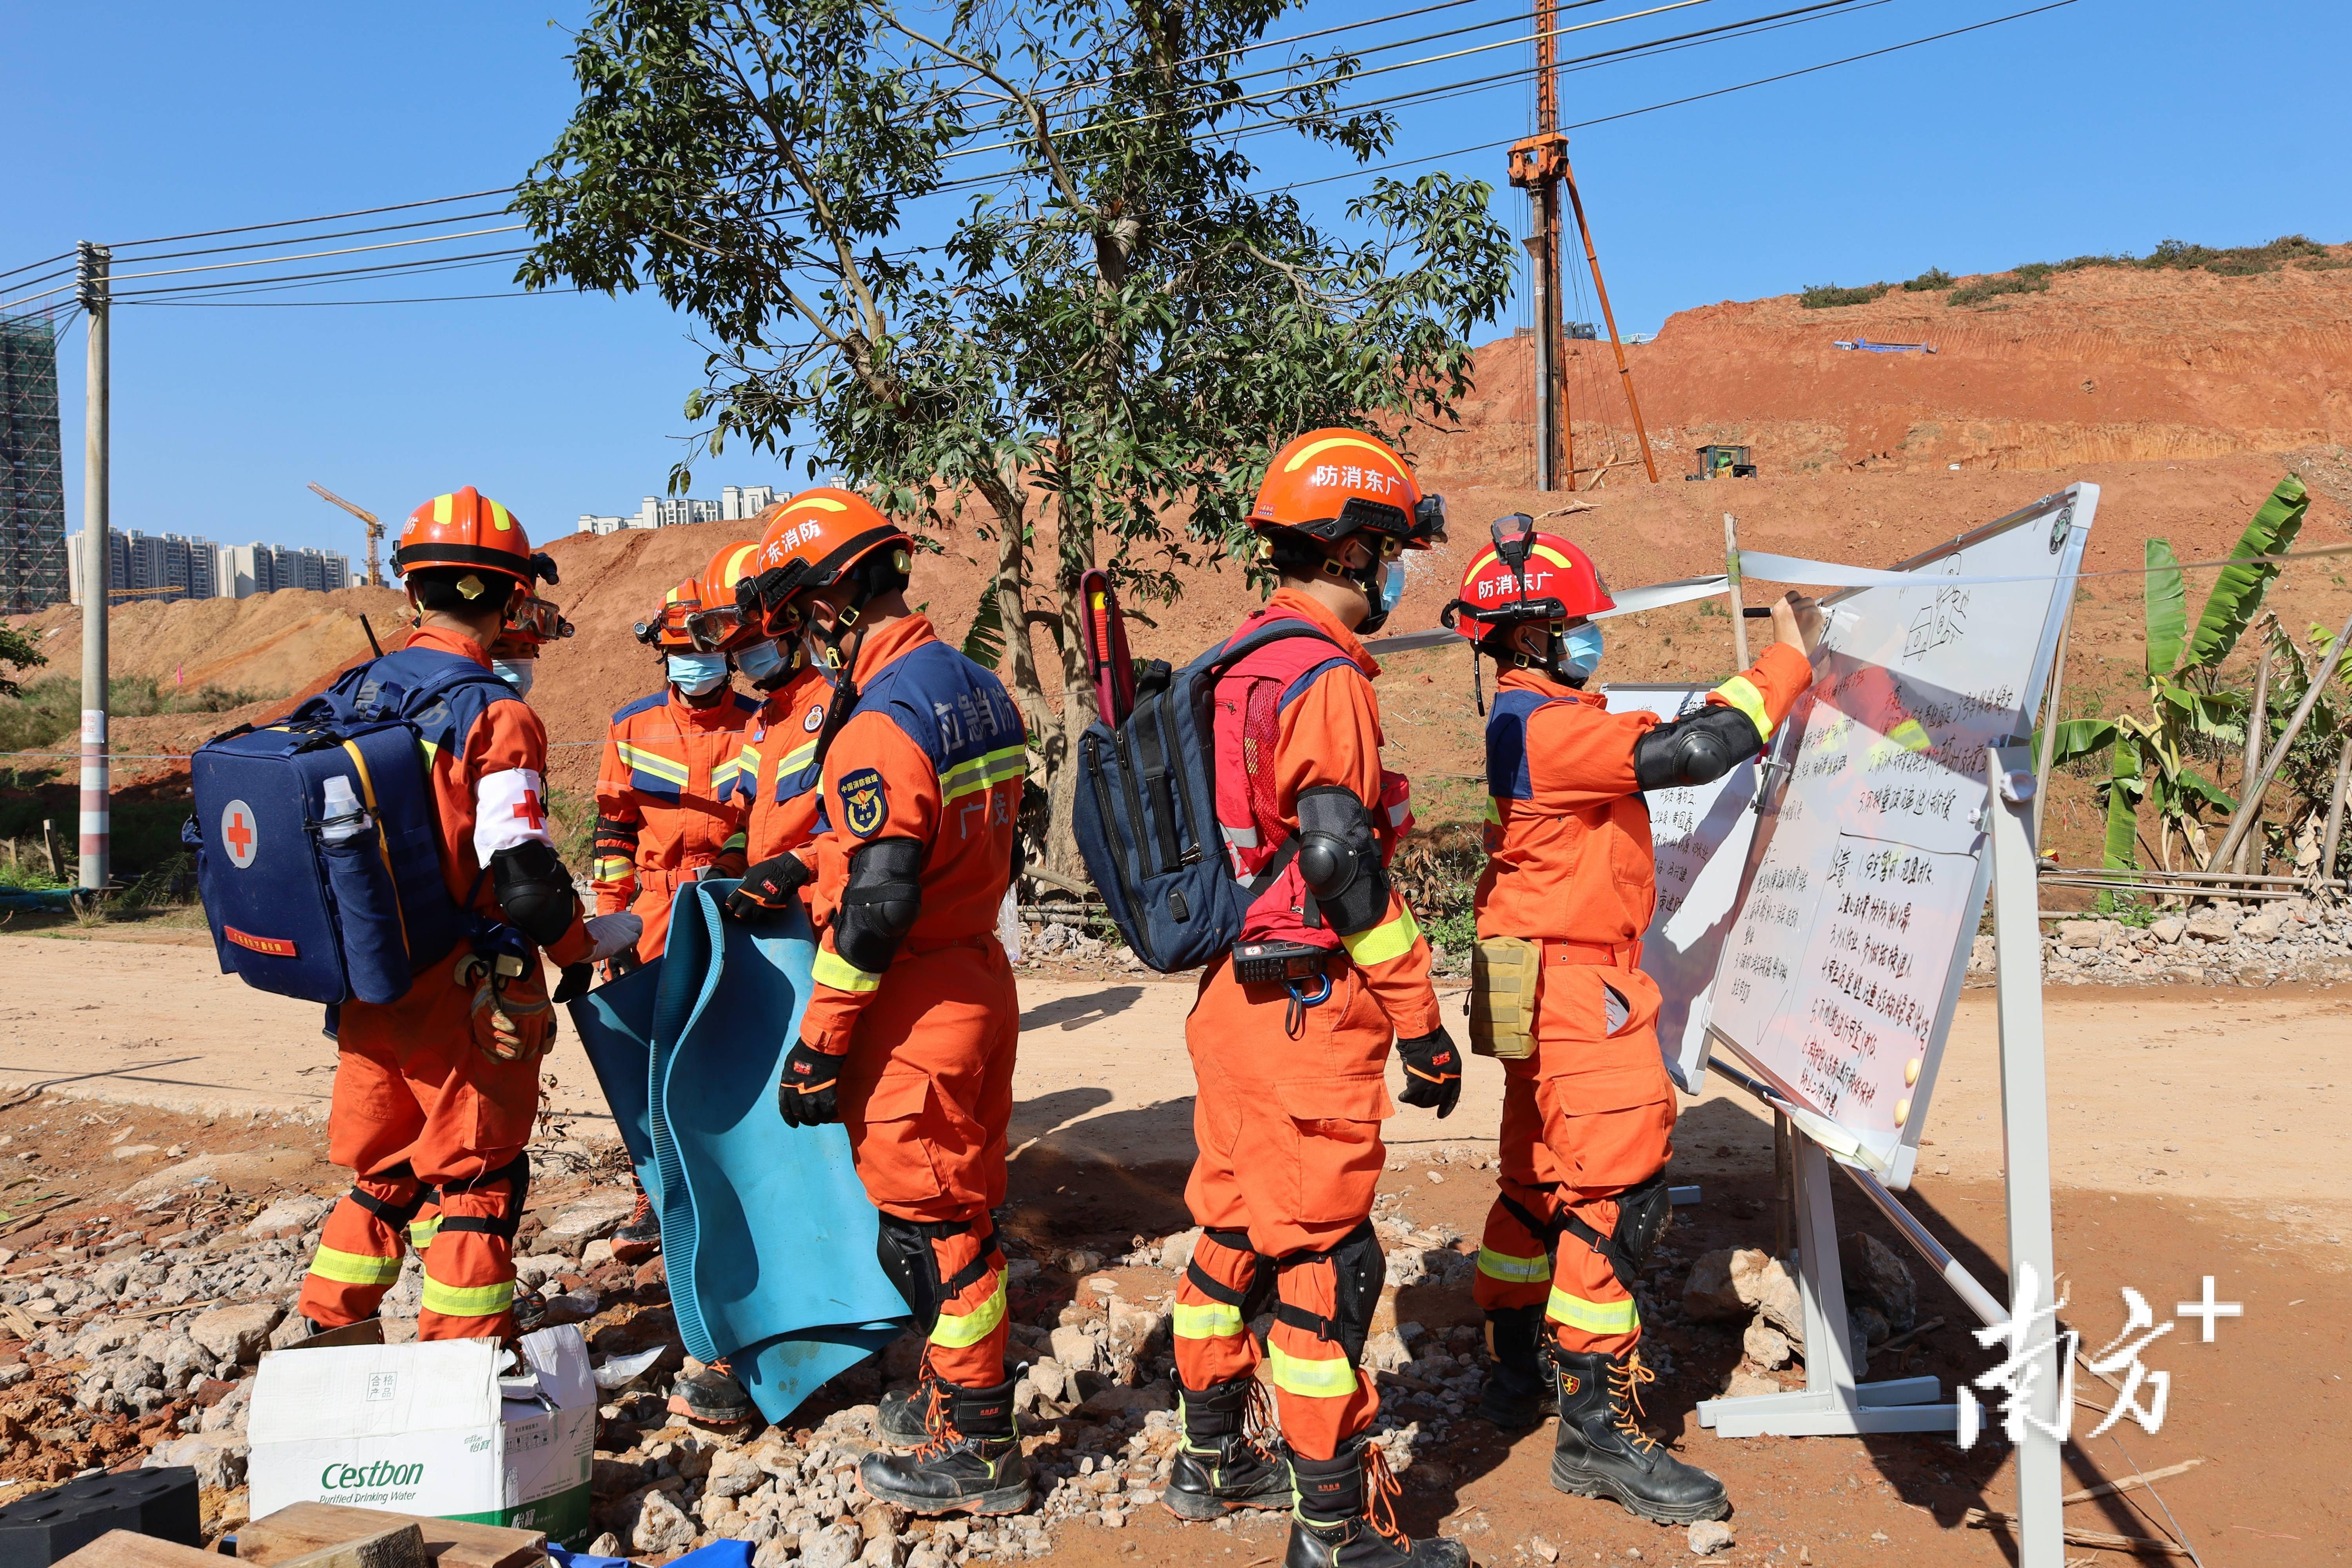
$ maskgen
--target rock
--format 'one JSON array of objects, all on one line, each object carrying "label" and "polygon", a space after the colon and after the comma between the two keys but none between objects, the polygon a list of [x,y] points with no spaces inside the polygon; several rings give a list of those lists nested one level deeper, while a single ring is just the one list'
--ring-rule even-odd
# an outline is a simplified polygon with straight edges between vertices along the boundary
[{"label": "rock", "polygon": [[664,1491],[649,1488],[633,1497],[615,1509],[612,1522],[625,1530],[633,1553],[673,1552],[692,1543],[698,1533],[694,1523]]},{"label": "rock", "polygon": [[641,1464],[625,1459],[598,1456],[593,1459],[591,1479],[591,1494],[599,1498],[622,1496],[646,1484],[647,1479],[646,1468]]},{"label": "rock", "polygon": [[1723,1248],[1705,1253],[1693,1263],[1685,1283],[1682,1303],[1685,1315],[1695,1321],[1735,1321],[1746,1317],[1753,1304],[1743,1298],[1733,1281],[1731,1267],[1738,1249]]},{"label": "rock", "polygon": [[1364,1369],[1374,1372],[1396,1372],[1410,1364],[1413,1358],[1398,1333],[1390,1332],[1370,1335],[1365,1342],[1360,1363]]},{"label": "rock", "polygon": [[594,1195],[567,1208],[542,1230],[541,1243],[571,1255],[590,1241],[610,1236],[634,1210],[634,1194],[621,1192]]},{"label": "rock", "polygon": [[1065,1255],[1063,1261],[1065,1269],[1074,1277],[1090,1273],[1101,1267],[1104,1258],[1100,1253],[1086,1249],[1073,1249]]},{"label": "rock", "polygon": [[894,1504],[874,1500],[860,1509],[856,1515],[860,1531],[869,1542],[875,1540],[897,1537],[905,1531],[908,1517],[905,1510]]},{"label": "rock", "polygon": [[835,1523],[820,1529],[804,1531],[798,1540],[800,1560],[804,1568],[846,1568],[857,1562],[861,1549],[861,1539],[855,1524]]},{"label": "rock", "polygon": [[260,1239],[289,1226],[302,1232],[321,1222],[331,1208],[334,1200],[308,1194],[289,1194],[273,1202],[243,1228],[242,1234],[249,1239]]},{"label": "rock", "polygon": [[1077,1326],[1066,1324],[1052,1330],[1049,1342],[1053,1359],[1073,1373],[1102,1370],[1104,1342]]},{"label": "rock", "polygon": [[1743,1368],[1732,1373],[1723,1391],[1722,1397],[1734,1398],[1760,1394],[1773,1394],[1782,1392],[1779,1381],[1768,1376],[1748,1371]]},{"label": "rock", "polygon": [[161,1146],[142,1143],[118,1145],[111,1150],[111,1157],[118,1162],[145,1157],[161,1152]]},{"label": "rock", "polygon": [[598,1536],[587,1549],[587,1554],[593,1556],[620,1556],[624,1551],[623,1542],[609,1530]]},{"label": "rock", "polygon": [[1702,1557],[1730,1549],[1736,1542],[1730,1525],[1721,1521],[1702,1521],[1689,1525],[1685,1542],[1691,1553]]},{"label": "rock", "polygon": [[[2259,942],[2272,942],[2287,931],[2293,922],[2287,912],[2273,904],[2247,919],[2238,926],[2235,935],[2238,940]],[[121,1151],[117,1151],[117,1158],[121,1157]]]},{"label": "rock", "polygon": [[1071,1397],[1074,1391],[1069,1370],[1057,1359],[1048,1356],[1032,1363],[1026,1370],[1025,1375],[1040,1397],[1058,1403]]},{"label": "rock", "polygon": [[747,1449],[722,1447],[712,1454],[705,1484],[706,1495],[737,1499],[756,1489],[767,1481],[768,1477],[760,1464]]},{"label": "rock", "polygon": [[1160,1267],[1180,1274],[1188,1268],[1201,1234],[1198,1226],[1170,1236],[1161,1242],[1160,1249]]},{"label": "rock", "polygon": [[1990,973],[1994,969],[1997,956],[1994,939],[1987,934],[1974,937],[1968,967],[1971,973]]},{"label": "rock", "polygon": [[[1849,1302],[1874,1308],[1893,1331],[1907,1331],[1917,1321],[1916,1285],[1908,1266],[1900,1256],[1871,1236],[1859,1232],[1845,1236],[1841,1244],[1842,1278]],[[1887,1336],[1879,1334],[1874,1343]]]},{"label": "rock", "polygon": [[309,1322],[298,1313],[289,1313],[271,1333],[268,1342],[268,1348],[274,1350],[289,1348],[309,1337],[311,1331]]},{"label": "rock", "polygon": [[1743,1349],[1748,1358],[1765,1369],[1776,1369],[1790,1363],[1791,1350],[1787,1336],[1759,1319],[1750,1322],[1743,1335]]},{"label": "rock", "polygon": [[1801,1298],[1795,1284],[1779,1259],[1768,1258],[1757,1275],[1755,1304],[1763,1320],[1784,1334],[1791,1347],[1800,1354],[1803,1353],[1804,1325]]},{"label": "rock", "polygon": [[220,1360],[244,1364],[254,1363],[269,1344],[271,1332],[286,1316],[284,1309],[273,1302],[260,1302],[218,1308],[202,1313],[187,1326],[188,1338]]},{"label": "rock", "polygon": [[1892,1333],[1888,1321],[1875,1308],[1868,1305],[1849,1306],[1848,1313],[1850,1342],[1858,1373],[1861,1370],[1868,1351],[1885,1342]]},{"label": "rock", "polygon": [[2112,937],[2120,934],[2121,928],[2116,921],[2100,920],[2058,921],[2056,927],[2056,940],[2062,948],[2095,950],[2107,946]]},{"label": "rock", "polygon": [[777,1535],[760,1544],[751,1559],[752,1568],[785,1568],[797,1552],[797,1542]]},{"label": "rock", "polygon": [[1139,1388],[1117,1384],[1108,1385],[1088,1397],[1078,1408],[1077,1415],[1097,1416],[1115,1411],[1164,1411],[1173,1408],[1173,1397],[1165,1384],[1156,1384],[1148,1387]]},{"label": "rock", "polygon": [[857,1561],[865,1568],[900,1568],[905,1560],[906,1547],[894,1535],[870,1538]]},{"label": "rock", "polygon": [[582,1251],[580,1264],[583,1270],[591,1270],[614,1261],[614,1254],[611,1241],[607,1238],[598,1238],[588,1242]]},{"label": "rock", "polygon": [[240,1434],[224,1432],[194,1434],[160,1444],[147,1456],[147,1468],[186,1466],[194,1468],[201,1488],[231,1492],[245,1484],[248,1446]]},{"label": "rock", "polygon": [[2187,928],[2188,921],[2178,915],[2167,915],[2153,921],[2147,929],[2150,935],[2158,943],[2169,945],[2179,942]]},{"label": "rock", "polygon": [[2194,911],[2185,922],[2185,935],[2202,942],[2223,942],[2229,941],[2238,929],[2239,916],[2234,909],[2226,905],[2206,905]]},{"label": "rock", "polygon": [[1561,1552],[1558,1546],[1542,1536],[1534,1536],[1529,1539],[1528,1545],[1529,1552],[1538,1560],[1547,1563],[1557,1563]]},{"label": "rock", "polygon": [[1164,1310],[1114,1298],[1109,1304],[1108,1317],[1113,1344],[1128,1353],[1140,1357],[1150,1351],[1163,1348],[1171,1315]]}]

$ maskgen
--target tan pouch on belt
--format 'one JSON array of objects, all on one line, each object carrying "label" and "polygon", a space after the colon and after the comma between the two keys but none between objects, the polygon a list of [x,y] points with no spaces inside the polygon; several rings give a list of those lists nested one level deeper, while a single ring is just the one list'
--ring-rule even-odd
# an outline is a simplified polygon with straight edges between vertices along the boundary
[{"label": "tan pouch on belt", "polygon": [[1477,941],[1474,951],[1469,1010],[1469,1039],[1474,1054],[1506,1059],[1523,1059],[1534,1054],[1533,1026],[1537,990],[1541,970],[1542,943],[1526,939],[1500,937]]}]

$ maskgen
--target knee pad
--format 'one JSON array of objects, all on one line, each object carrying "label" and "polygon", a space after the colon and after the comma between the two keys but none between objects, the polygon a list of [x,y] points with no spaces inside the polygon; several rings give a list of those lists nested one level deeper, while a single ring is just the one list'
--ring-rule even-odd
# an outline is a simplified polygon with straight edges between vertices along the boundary
[{"label": "knee pad", "polygon": [[1611,1233],[1604,1236],[1580,1219],[1563,1210],[1559,1231],[1572,1235],[1608,1261],[1620,1283],[1631,1291],[1643,1265],[1672,1221],[1672,1194],[1665,1174],[1663,1170],[1617,1195],[1618,1216]]},{"label": "knee pad", "polygon": [[437,1205],[447,1194],[471,1193],[505,1182],[508,1185],[509,1200],[503,1216],[442,1215],[436,1223],[435,1235],[448,1232],[473,1232],[493,1236],[511,1245],[519,1228],[527,1201],[530,1183],[530,1163],[527,1150],[505,1165],[467,1181],[446,1182],[425,1196]]},{"label": "knee pad", "polygon": [[1285,1302],[1276,1306],[1276,1320],[1340,1345],[1351,1364],[1360,1363],[1369,1327],[1385,1281],[1385,1258],[1369,1218],[1328,1250],[1291,1254],[1277,1262],[1282,1271],[1327,1259],[1332,1264],[1334,1278],[1334,1313],[1328,1319]]},{"label": "knee pad", "polygon": [[972,1260],[950,1278],[941,1279],[932,1242],[971,1232],[975,1221],[922,1223],[886,1214],[879,1215],[877,1253],[879,1265],[909,1307],[916,1331],[928,1338],[936,1327],[941,1310],[947,1302],[1002,1264],[1002,1252],[992,1230]]},{"label": "knee pad", "polygon": [[1247,1285],[1238,1293],[1203,1271],[1196,1258],[1187,1265],[1186,1277],[1208,1299],[1238,1309],[1245,1325],[1265,1310],[1274,1296],[1276,1271],[1271,1260],[1255,1251],[1246,1230],[1223,1230],[1204,1226],[1202,1236],[1228,1250],[1248,1256],[1253,1263]]}]

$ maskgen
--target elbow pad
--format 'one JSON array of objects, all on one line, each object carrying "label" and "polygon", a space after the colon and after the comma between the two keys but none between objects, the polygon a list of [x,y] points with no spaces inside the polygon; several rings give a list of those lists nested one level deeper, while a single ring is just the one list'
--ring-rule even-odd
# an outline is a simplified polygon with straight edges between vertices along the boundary
[{"label": "elbow pad", "polygon": [[871,974],[887,970],[898,945],[914,926],[920,908],[920,872],[927,847],[921,842],[907,838],[886,838],[865,844],[851,856],[845,887],[832,921],[835,952],[856,968]]},{"label": "elbow pad", "polygon": [[1315,900],[1328,926],[1337,934],[1350,935],[1376,925],[1386,915],[1391,888],[1369,812],[1360,798],[1343,786],[1311,787],[1298,795],[1299,841],[1297,862],[1307,892]]},{"label": "elbow pad", "polygon": [[491,869],[495,896],[507,921],[534,943],[544,947],[563,937],[579,909],[570,876],[551,844],[530,840],[493,853]]},{"label": "elbow pad", "polygon": [[1696,786],[1719,779],[1740,763],[1757,755],[1763,748],[1754,721],[1736,708],[1715,705],[1651,729],[1635,742],[1633,760],[1637,787],[1645,790]]}]

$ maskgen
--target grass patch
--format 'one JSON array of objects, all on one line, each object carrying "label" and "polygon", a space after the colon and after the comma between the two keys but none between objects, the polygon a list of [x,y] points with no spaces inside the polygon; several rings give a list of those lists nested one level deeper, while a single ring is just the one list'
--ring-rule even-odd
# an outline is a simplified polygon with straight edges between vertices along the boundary
[{"label": "grass patch", "polygon": [[1806,287],[1799,296],[1801,308],[1811,310],[1866,304],[1889,292],[1893,285],[1881,282],[1865,286],[1847,288],[1831,284]]},{"label": "grass patch", "polygon": [[[2147,257],[2100,253],[2077,256],[2056,263],[2029,263],[1955,289],[1946,301],[1948,306],[1964,306],[2002,295],[2045,292],[2052,275],[2094,268],[2134,268],[2145,270],[2203,270],[2223,277],[2253,276],[2289,268],[2317,271],[2352,267],[2352,258],[2336,258],[2326,246],[2301,235],[2289,235],[2256,247],[2212,247],[2173,239],[2162,240]],[[1907,290],[1940,288],[1951,283],[1937,268],[1903,285]],[[1942,284],[1926,281],[1940,277]]]},{"label": "grass patch", "polygon": [[1938,290],[1951,288],[1954,284],[1953,276],[1938,268],[1932,268],[1901,284],[1904,291],[1917,292]]},{"label": "grass patch", "polygon": [[[80,723],[81,687],[79,676],[56,675],[25,685],[21,697],[0,700],[0,752],[70,751]],[[206,686],[193,689],[163,686],[156,678],[146,676],[116,677],[110,683],[110,716],[118,719],[194,712],[221,712],[262,700],[273,694]],[[62,764],[70,759],[25,759],[28,764]]]}]

